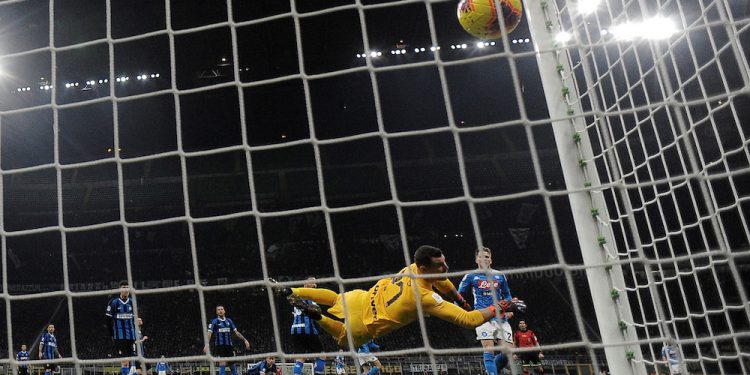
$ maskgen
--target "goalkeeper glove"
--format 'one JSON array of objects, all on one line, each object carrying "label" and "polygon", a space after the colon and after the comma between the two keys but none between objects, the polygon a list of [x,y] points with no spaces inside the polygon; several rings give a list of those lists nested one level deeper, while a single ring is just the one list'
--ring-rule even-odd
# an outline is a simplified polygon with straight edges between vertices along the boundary
[{"label": "goalkeeper glove", "polygon": [[521,313],[525,311],[527,306],[526,306],[525,302],[516,298],[514,298],[510,301],[504,299],[499,301],[498,304],[503,313],[508,312],[521,312]]},{"label": "goalkeeper glove", "polygon": [[471,305],[467,302],[461,294],[457,294],[456,296],[455,303],[462,308],[467,311],[471,311],[472,309]]}]

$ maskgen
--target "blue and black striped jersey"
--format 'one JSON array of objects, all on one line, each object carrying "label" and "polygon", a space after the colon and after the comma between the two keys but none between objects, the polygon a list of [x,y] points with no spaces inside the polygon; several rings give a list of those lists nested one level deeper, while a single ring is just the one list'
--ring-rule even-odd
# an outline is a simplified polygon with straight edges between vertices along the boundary
[{"label": "blue and black striped jersey", "polygon": [[[309,335],[318,335],[318,330],[317,323],[306,315],[302,313],[302,311],[295,306],[293,309],[293,321],[291,327],[291,335],[298,335],[302,334]],[[310,300],[305,300],[309,304],[314,304],[316,303]]]},{"label": "blue and black striped jersey", "polygon": [[[28,352],[29,351],[19,351],[16,356],[16,360],[20,362],[26,361],[30,361],[30,356]],[[28,368],[28,364],[19,364],[20,369],[21,368]]]},{"label": "blue and black striped jersey", "polygon": [[42,359],[55,359],[55,351],[57,347],[57,340],[55,336],[49,332],[45,332],[42,337],[40,341],[40,346],[42,355]]},{"label": "blue and black striped jersey", "polygon": [[110,300],[106,310],[106,316],[112,319],[112,338],[118,340],[136,340],[137,332],[135,326],[135,317],[131,298],[124,301],[118,297]]},{"label": "blue and black striped jersey", "polygon": [[208,327],[208,331],[212,333],[215,345],[220,346],[226,345],[227,346],[232,346],[233,344],[232,335],[233,337],[236,327],[233,321],[229,317],[221,318],[217,317],[212,320]]}]

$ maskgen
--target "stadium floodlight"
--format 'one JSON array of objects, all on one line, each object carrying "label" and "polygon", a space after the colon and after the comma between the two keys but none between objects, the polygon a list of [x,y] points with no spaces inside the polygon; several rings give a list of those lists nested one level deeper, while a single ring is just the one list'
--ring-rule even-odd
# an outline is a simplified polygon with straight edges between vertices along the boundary
[{"label": "stadium floodlight", "polygon": [[557,43],[564,44],[566,43],[572,39],[572,35],[568,32],[562,31],[555,35],[555,40]]},{"label": "stadium floodlight", "polygon": [[71,86],[71,84],[70,83],[66,83],[65,86],[66,88],[70,88]]},{"label": "stadium floodlight", "polygon": [[484,48],[485,46],[486,45],[482,42],[477,42],[476,45],[477,48]]},{"label": "stadium floodlight", "polygon": [[371,57],[376,57],[378,56],[378,52],[376,51],[372,51],[370,54]]},{"label": "stadium floodlight", "polygon": [[632,40],[638,38],[642,38],[655,40],[668,38],[677,31],[675,24],[668,18],[659,16],[645,20],[641,22],[626,23],[618,25],[612,27],[610,31],[618,40]]},{"label": "stadium floodlight", "polygon": [[579,0],[577,5],[577,9],[579,14],[586,15],[594,13],[597,9],[601,0]]},{"label": "stadium floodlight", "polygon": [[468,47],[467,44],[463,44],[462,43],[461,48],[465,48],[464,49]]}]

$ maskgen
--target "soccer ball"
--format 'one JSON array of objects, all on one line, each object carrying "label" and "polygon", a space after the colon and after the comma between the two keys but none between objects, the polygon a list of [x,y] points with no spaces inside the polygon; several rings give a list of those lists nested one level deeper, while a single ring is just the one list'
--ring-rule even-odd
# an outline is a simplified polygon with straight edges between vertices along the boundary
[{"label": "soccer ball", "polygon": [[[470,34],[481,39],[498,39],[501,37],[500,24],[497,18],[495,0],[461,0],[458,5],[457,14],[461,26]],[[497,0],[502,10],[506,32],[509,33],[513,31],[520,22],[522,14],[522,7],[521,0]]]}]

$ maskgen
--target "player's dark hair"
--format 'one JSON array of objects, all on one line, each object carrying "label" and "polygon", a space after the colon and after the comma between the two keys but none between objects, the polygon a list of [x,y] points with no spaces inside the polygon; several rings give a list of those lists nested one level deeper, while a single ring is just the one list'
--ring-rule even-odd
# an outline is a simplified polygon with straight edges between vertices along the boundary
[{"label": "player's dark hair", "polygon": [[414,254],[414,259],[417,266],[428,266],[432,264],[432,259],[434,258],[441,257],[443,254],[439,248],[431,246],[423,245],[416,250]]},{"label": "player's dark hair", "polygon": [[129,282],[126,280],[122,280],[119,284],[120,287],[127,286],[129,286]]},{"label": "player's dark hair", "polygon": [[218,309],[220,307],[224,308],[226,307],[222,304],[217,304],[215,307],[215,309]]},{"label": "player's dark hair", "polygon": [[489,248],[482,246],[475,249],[475,256],[479,255],[481,251],[482,252],[486,252],[490,254],[492,254],[492,252]]}]

